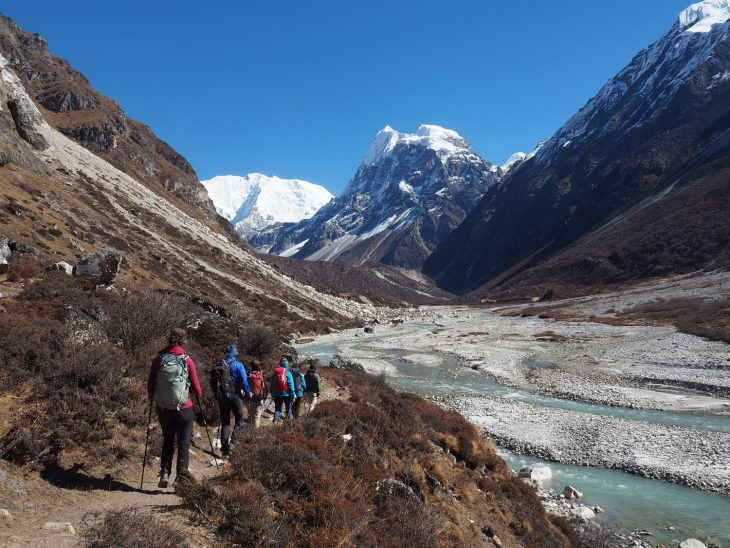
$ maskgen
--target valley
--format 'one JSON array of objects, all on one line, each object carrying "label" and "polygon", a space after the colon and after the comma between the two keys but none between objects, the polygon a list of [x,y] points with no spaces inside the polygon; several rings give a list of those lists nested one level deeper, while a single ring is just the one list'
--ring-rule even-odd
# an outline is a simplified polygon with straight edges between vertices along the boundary
[{"label": "valley", "polygon": [[[607,523],[630,529],[651,529],[653,543],[701,533],[721,545],[730,541],[730,530],[716,518],[730,511],[730,471],[726,462],[730,444],[730,366],[727,345],[678,332],[673,326],[621,325],[613,312],[642,303],[691,295],[718,298],[730,291],[728,274],[676,278],[623,291],[551,303],[555,308],[573,311],[573,318],[560,320],[515,314],[510,307],[421,307],[419,315],[400,325],[373,325],[373,335],[354,330],[323,336],[299,347],[300,352],[328,361],[336,354],[374,374],[383,373],[392,386],[422,395],[465,416],[508,452],[504,453],[510,463],[536,462],[561,463],[564,482],[586,491],[586,500],[605,509]],[[696,508],[689,510],[681,499],[667,502],[664,514],[656,509],[657,500],[663,497],[696,497]],[[627,516],[621,492],[630,486],[636,512]],[[631,473],[615,483],[604,478],[606,468]],[[691,381],[696,388],[676,388]],[[642,500],[643,491],[654,500]],[[589,492],[598,484],[600,493]],[[701,490],[725,495],[702,494]]]}]

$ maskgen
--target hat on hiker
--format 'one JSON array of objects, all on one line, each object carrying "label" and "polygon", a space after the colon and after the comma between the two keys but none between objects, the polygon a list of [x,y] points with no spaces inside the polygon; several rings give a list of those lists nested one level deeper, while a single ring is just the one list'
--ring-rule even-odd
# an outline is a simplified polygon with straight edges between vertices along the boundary
[{"label": "hat on hiker", "polygon": [[233,357],[237,356],[238,354],[238,350],[236,345],[234,344],[227,344],[225,348],[225,352],[226,356]]}]

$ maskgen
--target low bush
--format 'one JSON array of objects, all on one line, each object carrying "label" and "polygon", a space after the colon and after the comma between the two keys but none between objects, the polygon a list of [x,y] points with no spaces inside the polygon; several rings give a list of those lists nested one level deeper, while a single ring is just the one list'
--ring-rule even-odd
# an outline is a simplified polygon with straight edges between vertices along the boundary
[{"label": "low bush", "polygon": [[83,530],[83,545],[89,548],[107,548],[113,546],[117,548],[176,548],[183,545],[187,540],[185,535],[179,528],[171,526],[135,507],[91,513],[85,515],[82,522]]},{"label": "low bush", "polygon": [[[290,545],[426,546],[489,545],[480,528],[488,523],[507,544],[520,542],[525,546],[569,546],[566,536],[549,522],[533,492],[510,472],[494,452],[494,447],[460,415],[444,410],[416,396],[396,392],[380,379],[341,370],[321,369],[326,380],[350,388],[351,400],[325,400],[311,413],[282,427],[243,431],[224,473],[211,480],[184,484],[177,491],[203,522],[217,529],[223,542],[251,546]],[[480,477],[490,478],[495,488],[490,495],[477,486]],[[464,518],[466,514],[475,518],[470,522]]]},{"label": "low bush", "polygon": [[257,358],[276,353],[279,349],[281,345],[281,338],[274,330],[262,325],[253,325],[246,327],[242,330],[238,340],[238,345],[239,351],[243,354]]},{"label": "low bush", "polygon": [[37,278],[41,275],[42,270],[38,262],[35,258],[27,257],[22,257],[20,258],[11,260],[8,268],[7,277],[8,281],[13,282],[21,282]]}]

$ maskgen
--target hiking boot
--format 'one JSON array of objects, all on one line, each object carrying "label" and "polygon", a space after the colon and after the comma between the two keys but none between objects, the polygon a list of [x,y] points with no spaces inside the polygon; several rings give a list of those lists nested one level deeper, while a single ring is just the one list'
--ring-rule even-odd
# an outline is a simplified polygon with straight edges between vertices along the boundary
[{"label": "hiking boot", "polygon": [[169,484],[169,474],[165,471],[161,471],[160,473],[158,485],[159,488],[167,488]]},{"label": "hiking boot", "polygon": [[185,470],[185,471],[178,472],[175,479],[175,483],[177,484],[192,481],[194,481],[194,477],[189,471]]}]

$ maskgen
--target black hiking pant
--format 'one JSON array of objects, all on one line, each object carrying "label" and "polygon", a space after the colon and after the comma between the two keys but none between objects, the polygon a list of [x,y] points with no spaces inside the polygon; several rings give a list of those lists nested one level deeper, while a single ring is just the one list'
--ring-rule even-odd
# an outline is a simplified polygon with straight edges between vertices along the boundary
[{"label": "black hiking pant", "polygon": [[[244,407],[243,400],[239,397],[235,397],[224,401],[218,401],[220,413],[221,425],[221,451],[225,454],[229,453],[230,443],[235,443],[238,438],[240,431],[244,421]],[[231,413],[234,415],[235,422],[232,434],[229,441]]]},{"label": "black hiking pant", "polygon": [[177,441],[177,453],[176,472],[178,476],[188,471],[189,457],[189,452],[192,434],[194,414],[192,406],[182,410],[157,409],[158,417],[163,433],[163,442],[161,456],[161,470],[170,475],[172,470],[172,463],[175,446]]}]

